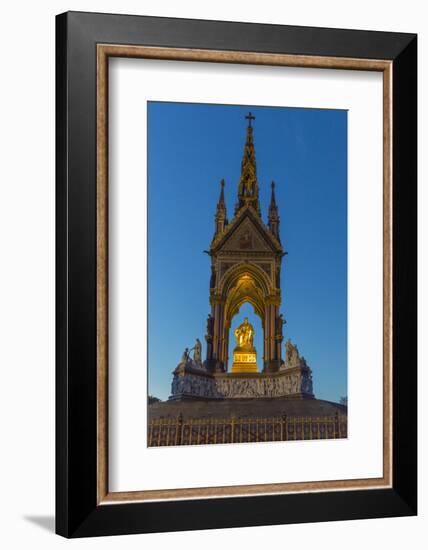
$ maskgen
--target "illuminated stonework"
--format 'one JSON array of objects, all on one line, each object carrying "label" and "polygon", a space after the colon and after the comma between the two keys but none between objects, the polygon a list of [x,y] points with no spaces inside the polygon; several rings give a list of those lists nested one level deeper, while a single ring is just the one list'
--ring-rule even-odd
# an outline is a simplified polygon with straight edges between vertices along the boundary
[{"label": "illuminated stonework", "polygon": [[243,363],[248,364],[257,362],[257,357],[256,352],[252,353],[243,353],[235,350],[234,353],[234,363]]},{"label": "illuminated stonework", "polygon": [[242,355],[234,353],[234,361],[232,367],[232,373],[245,373],[258,372],[256,358],[256,353],[248,355],[249,354]]}]

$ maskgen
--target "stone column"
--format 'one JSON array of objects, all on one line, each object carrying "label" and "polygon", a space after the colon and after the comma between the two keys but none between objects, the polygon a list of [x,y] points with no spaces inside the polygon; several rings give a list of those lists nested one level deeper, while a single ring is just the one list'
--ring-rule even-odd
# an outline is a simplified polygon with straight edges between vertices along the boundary
[{"label": "stone column", "polygon": [[213,349],[213,362],[215,362],[215,367],[217,370],[220,364],[220,371],[224,370],[223,338],[224,314],[224,304],[218,300],[215,304],[215,317],[214,326]]},{"label": "stone column", "polygon": [[215,302],[214,309],[214,324],[213,345],[213,359],[216,360],[218,359],[218,353],[219,331],[219,304]]},{"label": "stone column", "polygon": [[276,322],[278,322],[278,329],[279,329],[276,334],[276,360],[278,361],[279,367],[281,366],[282,356],[282,352],[283,332],[283,328],[281,324],[279,324],[283,322],[282,318],[280,318],[279,313],[279,305],[276,309]]},{"label": "stone column", "polygon": [[223,345],[222,360],[224,365],[224,369],[227,373],[228,365],[228,355],[229,339],[230,327],[225,323],[224,322],[223,333]]},{"label": "stone column", "polygon": [[206,335],[207,347],[207,352],[205,365],[208,371],[212,372],[215,370],[215,366],[217,362],[218,352],[217,348],[218,346],[218,321],[219,317],[218,304],[212,301],[211,306],[212,328],[211,333]]},{"label": "stone column", "polygon": [[269,363],[270,358],[269,349],[270,328],[269,313],[269,305],[265,305],[265,309],[264,324],[263,328],[264,332],[264,348],[263,359],[264,357],[263,366],[263,370],[266,370],[266,368]]},{"label": "stone column", "polygon": [[271,361],[275,359],[275,335],[276,329],[275,325],[276,321],[275,310],[275,305],[271,303],[269,307],[270,311],[270,339],[269,343],[270,347],[270,359]]},{"label": "stone column", "polygon": [[278,349],[278,342],[276,332],[276,326],[279,309],[279,305],[273,300],[267,302],[266,309],[265,334],[265,351],[264,372],[276,372],[279,370],[280,362],[280,349]]},{"label": "stone column", "polygon": [[209,369],[209,367],[213,359],[213,343],[214,327],[215,313],[215,309],[212,305],[210,314],[211,316],[212,327],[210,327],[207,320],[207,333],[205,337],[207,345],[206,360]]}]

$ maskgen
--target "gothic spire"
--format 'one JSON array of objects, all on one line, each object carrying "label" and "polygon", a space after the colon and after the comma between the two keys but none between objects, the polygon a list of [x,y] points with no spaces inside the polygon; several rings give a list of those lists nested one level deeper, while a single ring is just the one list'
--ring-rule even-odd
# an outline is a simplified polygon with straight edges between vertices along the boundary
[{"label": "gothic spire", "polygon": [[272,181],[271,186],[271,198],[268,215],[268,226],[272,234],[279,240],[279,217],[275,194],[275,183],[276,182]]},{"label": "gothic spire", "polygon": [[277,204],[276,206],[275,187],[275,183],[273,180],[271,183],[271,199],[269,209],[269,215],[272,213],[278,213]]},{"label": "gothic spire", "polygon": [[220,183],[221,187],[219,199],[217,205],[215,218],[216,230],[215,235],[216,235],[222,232],[228,223],[227,216],[226,205],[224,195],[224,190],[225,182],[223,178]]},{"label": "gothic spire", "polygon": [[218,203],[217,208],[222,207],[224,207],[225,210],[226,208],[224,196],[224,190],[225,182],[223,178],[220,183],[221,189]]},{"label": "gothic spire", "polygon": [[255,152],[253,138],[253,129],[252,122],[256,118],[250,113],[245,117],[248,121],[248,123],[243,157],[241,165],[241,174],[238,187],[238,201],[236,205],[236,211],[237,211],[246,204],[251,204],[260,216],[259,192],[256,171],[256,165]]}]

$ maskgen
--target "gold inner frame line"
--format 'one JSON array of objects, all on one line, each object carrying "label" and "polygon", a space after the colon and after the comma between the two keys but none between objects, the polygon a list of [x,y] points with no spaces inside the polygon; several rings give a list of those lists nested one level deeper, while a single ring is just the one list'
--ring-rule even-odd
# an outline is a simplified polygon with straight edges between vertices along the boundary
[{"label": "gold inner frame line", "polygon": [[[96,245],[97,263],[97,425],[97,504],[102,505],[110,503],[211,498],[305,492],[383,488],[392,487],[392,254],[392,61],[263,53],[226,51],[102,44],[97,44],[97,164],[96,188],[97,200],[97,241]],[[352,70],[377,71],[383,73],[383,477],[377,478],[264,484],[160,490],[143,490],[124,492],[109,492],[108,485],[108,61],[109,57],[120,57],[261,65]]]}]

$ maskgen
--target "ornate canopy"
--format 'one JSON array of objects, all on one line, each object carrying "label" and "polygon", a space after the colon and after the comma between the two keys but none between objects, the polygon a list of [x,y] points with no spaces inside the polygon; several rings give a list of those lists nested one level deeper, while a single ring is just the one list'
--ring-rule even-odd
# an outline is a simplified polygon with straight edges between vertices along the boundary
[{"label": "ornate canopy", "polygon": [[212,271],[210,290],[211,313],[206,337],[207,343],[207,366],[213,371],[227,372],[229,334],[232,318],[238,313],[242,303],[249,302],[262,320],[264,335],[263,363],[265,372],[277,372],[281,366],[282,318],[278,313],[281,302],[280,277],[281,261],[285,253],[280,241],[279,228],[279,218],[273,183],[267,225],[261,218],[252,121],[256,118],[250,113],[247,117],[248,123],[234,216],[229,224],[224,194],[224,180],[221,181],[221,189],[215,217],[215,231],[209,251]]}]

